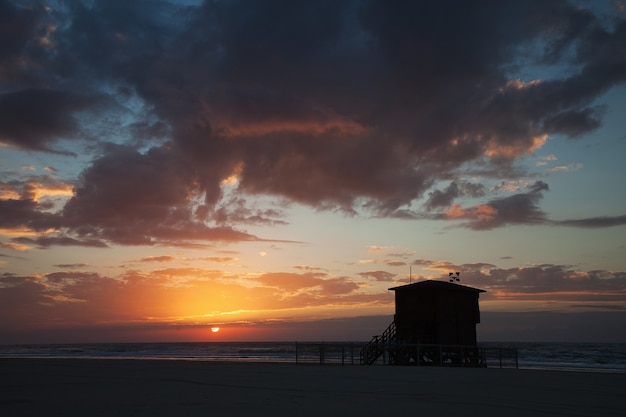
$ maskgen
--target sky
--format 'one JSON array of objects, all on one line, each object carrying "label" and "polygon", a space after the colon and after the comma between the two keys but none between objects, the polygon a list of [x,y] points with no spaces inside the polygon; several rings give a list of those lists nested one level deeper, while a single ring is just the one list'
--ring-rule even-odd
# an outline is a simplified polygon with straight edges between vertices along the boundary
[{"label": "sky", "polygon": [[427,279],[448,280],[448,272],[460,272],[460,284],[480,289],[481,322],[477,327],[479,341],[523,341],[626,342],[626,134],[626,4],[622,1],[370,1],[32,0],[0,0],[0,343],[138,342],[152,341],[368,340],[394,320],[394,294],[389,288]]}]

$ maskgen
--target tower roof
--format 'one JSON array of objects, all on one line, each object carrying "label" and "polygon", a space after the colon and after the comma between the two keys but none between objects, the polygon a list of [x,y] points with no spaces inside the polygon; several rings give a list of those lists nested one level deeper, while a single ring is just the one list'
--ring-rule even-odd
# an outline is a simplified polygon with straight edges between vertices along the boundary
[{"label": "tower roof", "polygon": [[396,291],[427,290],[425,289],[432,290],[432,289],[439,290],[480,293],[487,291],[479,289],[458,284],[448,282],[433,280],[425,280],[401,286],[389,288],[390,291]]}]

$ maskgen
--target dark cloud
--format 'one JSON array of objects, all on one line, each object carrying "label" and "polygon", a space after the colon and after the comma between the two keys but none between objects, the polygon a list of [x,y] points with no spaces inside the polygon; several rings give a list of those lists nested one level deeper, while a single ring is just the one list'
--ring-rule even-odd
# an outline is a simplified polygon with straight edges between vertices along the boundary
[{"label": "dark cloud", "polygon": [[593,130],[599,127],[601,123],[601,115],[602,109],[594,108],[585,108],[587,109],[575,110],[561,113],[544,121],[544,128],[551,133],[563,133],[570,137],[576,137]]},{"label": "dark cloud", "polygon": [[433,278],[447,281],[449,272],[460,271],[460,283],[466,285],[486,290],[486,293],[481,295],[481,299],[495,300],[554,302],[558,301],[558,308],[564,311],[586,309],[596,309],[595,304],[603,302],[612,309],[621,309],[626,307],[624,303],[626,291],[626,271],[599,270],[581,271],[566,265],[546,264],[532,266],[508,268],[500,268],[493,264],[483,263],[454,264],[446,261],[420,259],[414,261],[413,264],[441,274]]},{"label": "dark cloud", "polygon": [[562,225],[567,226],[585,228],[603,228],[616,226],[620,226],[626,224],[626,215],[622,216],[610,216],[598,217],[579,219],[573,219],[553,222],[558,225]]},{"label": "dark cloud", "polygon": [[[546,215],[539,206],[543,190],[517,194],[468,209],[450,205],[459,197],[484,197],[485,189],[479,180],[519,176],[515,161],[539,148],[551,132],[577,137],[600,126],[604,112],[592,102],[608,89],[626,81],[626,21],[617,17],[609,27],[590,11],[559,0],[540,2],[498,1],[485,6],[463,1],[444,2],[324,1],[205,2],[193,7],[167,1],[72,1],[48,8],[20,8],[2,0],[1,60],[5,87],[0,98],[0,132],[2,140],[28,151],[65,152],[54,145],[62,138],[86,138],[126,144],[101,148],[76,184],[75,193],[59,214],[46,212],[29,200],[2,200],[0,210],[13,213],[6,227],[42,227],[46,222],[77,240],[135,244],[162,244],[179,239],[182,246],[200,240],[257,240],[234,225],[284,224],[281,207],[259,207],[255,198],[268,196],[350,214],[365,213],[383,217],[430,218],[407,208],[428,193],[426,211],[450,208],[442,218],[469,219],[468,228],[489,229],[509,224],[545,223]],[[569,68],[545,80],[517,79],[514,71],[527,65]],[[482,177],[471,183],[458,180],[461,166],[470,166]],[[233,177],[231,194],[224,194],[224,180]],[[441,181],[452,181],[446,189],[431,189]],[[86,117],[99,117],[100,123],[87,123]]]},{"label": "dark cloud", "polygon": [[435,190],[429,194],[429,198],[425,204],[426,209],[430,210],[443,207],[449,207],[456,198],[463,196],[467,196],[475,198],[481,197],[486,194],[485,187],[481,184],[474,184],[463,181],[452,181],[445,190]]},{"label": "dark cloud", "polygon": [[148,244],[192,240],[210,240],[225,241],[256,240],[257,238],[244,232],[237,231],[227,226],[208,227],[201,219],[196,218],[190,206],[194,195],[196,183],[193,176],[193,169],[185,165],[175,157],[176,153],[167,147],[154,148],[144,155],[129,147],[112,146],[106,154],[92,163],[91,167],[84,171],[76,188],[74,196],[68,201],[63,210],[64,224],[82,236],[92,236],[122,244]]},{"label": "dark cloud", "polygon": [[58,264],[54,265],[55,267],[64,269],[83,268],[90,266],[88,265],[90,264],[82,263],[78,263],[74,264]]},{"label": "dark cloud", "polygon": [[499,223],[515,224],[518,223],[542,223],[545,219],[545,213],[539,209],[538,204],[539,200],[543,197],[542,191],[548,191],[548,185],[539,181],[532,186],[530,192],[518,194],[506,198],[490,201],[489,205],[497,211],[497,215],[495,219],[487,221],[485,225],[488,228],[495,227]]},{"label": "dark cloud", "polygon": [[88,280],[93,281],[99,279],[100,275],[96,273],[78,272],[67,272],[57,272],[46,274],[46,280],[51,283],[55,283],[56,284],[66,282],[76,282],[82,280]]},{"label": "dark cloud", "polygon": [[[455,204],[442,213],[430,217],[435,219],[456,220],[466,220],[461,226],[476,230],[488,230],[514,224],[539,225],[553,225],[582,228],[603,228],[619,226],[626,224],[626,216],[609,216],[562,220],[550,219],[547,213],[540,209],[539,203],[543,196],[543,192],[549,190],[549,185],[542,181],[537,181],[529,187],[529,191],[498,199],[491,200],[485,204],[465,208]],[[458,189],[453,183],[444,191],[434,191],[427,203],[428,209],[433,209],[438,206],[448,207],[459,194]]]},{"label": "dark cloud", "polygon": [[286,216],[280,208],[269,208],[265,209],[256,207],[250,207],[252,203],[242,198],[233,198],[224,201],[210,214],[210,218],[219,224],[227,224],[231,223],[240,224],[267,225],[285,225],[288,223],[280,218]]},{"label": "dark cloud", "polygon": [[100,248],[104,248],[108,247],[107,243],[98,239],[80,239],[64,236],[40,236],[35,238],[21,237],[13,238],[12,241],[24,244],[33,245],[42,248],[48,248],[52,246],[78,246]]},{"label": "dark cloud", "polygon": [[31,199],[0,199],[0,227],[11,229],[27,228],[39,232],[44,232],[51,228],[59,225],[59,216],[45,211],[43,206]]},{"label": "dark cloud", "polygon": [[293,267],[296,269],[309,272],[325,272],[326,270],[322,268],[313,266],[305,265],[298,265]]},{"label": "dark cloud", "polygon": [[52,143],[61,138],[73,138],[77,131],[77,124],[71,113],[86,107],[87,100],[72,93],[51,90],[29,89],[0,95],[0,140],[24,149],[31,150],[73,154],[67,151],[55,150],[51,147]]},{"label": "dark cloud", "polygon": [[461,272],[462,283],[486,289],[490,294],[485,297],[489,297],[522,300],[552,300],[557,294],[560,302],[587,302],[591,304],[596,301],[609,301],[623,305],[624,295],[626,291],[626,273],[621,271],[598,270],[580,271],[564,265],[547,264],[543,265],[505,269],[498,268],[494,266],[465,264],[456,266]]},{"label": "dark cloud", "polygon": [[0,33],[0,59],[6,60],[9,57],[14,57],[19,55],[30,39],[35,27],[36,19],[35,13],[26,13],[18,11],[17,7],[14,3],[7,0],[2,0],[0,3],[0,24],[3,29]]},{"label": "dark cloud", "polygon": [[512,224],[543,224],[547,222],[547,215],[539,208],[538,203],[543,197],[543,192],[549,189],[547,184],[541,181],[538,181],[530,186],[529,192],[515,194],[504,198],[492,200],[486,204],[468,208],[463,208],[458,205],[451,207],[449,211],[445,212],[440,218],[464,220],[469,220],[462,226],[477,230],[487,230]]},{"label": "dark cloud", "polygon": [[45,54],[42,44],[45,39],[46,29],[46,13],[43,6],[23,7],[10,0],[0,0],[0,39],[0,75],[3,86],[9,80],[19,85],[27,83],[39,84],[37,77],[32,75],[32,71],[39,66],[41,56]]}]

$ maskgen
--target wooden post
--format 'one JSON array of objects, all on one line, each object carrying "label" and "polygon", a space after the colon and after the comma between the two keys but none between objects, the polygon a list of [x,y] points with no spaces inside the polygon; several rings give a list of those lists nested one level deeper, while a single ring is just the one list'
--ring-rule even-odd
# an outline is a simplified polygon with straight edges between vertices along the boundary
[{"label": "wooden post", "polygon": [[421,358],[420,345],[418,342],[417,347],[417,359],[416,357],[417,366],[421,366]]},{"label": "wooden post", "polygon": [[461,346],[461,353],[460,357],[461,363],[461,367],[464,367],[465,365],[465,361],[464,348],[465,347]]},{"label": "wooden post", "polygon": [[354,365],[354,344],[352,341],[350,345],[351,349],[351,364]]}]

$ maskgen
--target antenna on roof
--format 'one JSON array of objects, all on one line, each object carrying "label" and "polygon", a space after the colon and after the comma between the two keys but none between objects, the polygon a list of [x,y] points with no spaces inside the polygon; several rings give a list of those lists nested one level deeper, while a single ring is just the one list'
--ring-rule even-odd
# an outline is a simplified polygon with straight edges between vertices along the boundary
[{"label": "antenna on roof", "polygon": [[450,272],[449,273],[449,281],[450,283],[454,283],[455,281],[459,282],[460,280],[460,272],[454,272],[456,273]]},{"label": "antenna on roof", "polygon": [[412,266],[410,266],[409,282],[411,285],[412,281]]}]

